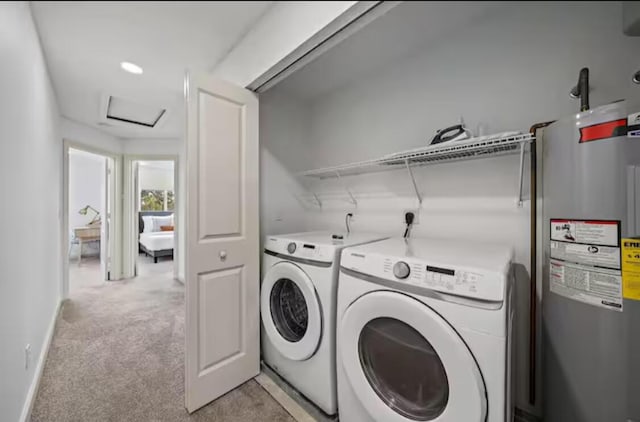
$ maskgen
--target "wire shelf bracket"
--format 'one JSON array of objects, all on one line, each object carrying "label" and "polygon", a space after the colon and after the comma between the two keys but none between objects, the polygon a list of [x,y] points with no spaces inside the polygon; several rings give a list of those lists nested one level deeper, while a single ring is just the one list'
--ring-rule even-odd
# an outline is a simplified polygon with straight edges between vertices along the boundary
[{"label": "wire shelf bracket", "polygon": [[316,203],[320,209],[321,207],[322,209],[322,203],[318,196],[315,192],[312,192],[314,198]]},{"label": "wire shelf bracket", "polygon": [[423,200],[422,195],[421,195],[416,182],[413,172],[409,163],[409,159],[405,160],[405,165],[410,177],[416,196],[421,207]]},{"label": "wire shelf bracket", "polygon": [[341,176],[339,171],[336,171],[335,173],[339,182],[341,183],[343,187],[346,191],[350,199],[350,201],[353,205],[357,207],[357,201],[348,186],[343,180]]}]

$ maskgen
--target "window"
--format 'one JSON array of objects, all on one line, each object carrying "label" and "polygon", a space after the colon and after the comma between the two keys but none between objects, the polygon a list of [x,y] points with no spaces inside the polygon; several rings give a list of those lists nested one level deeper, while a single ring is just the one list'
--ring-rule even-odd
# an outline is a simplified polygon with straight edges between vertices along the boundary
[{"label": "window", "polygon": [[140,211],[173,211],[175,206],[174,193],[173,191],[161,190],[142,190],[141,192]]}]

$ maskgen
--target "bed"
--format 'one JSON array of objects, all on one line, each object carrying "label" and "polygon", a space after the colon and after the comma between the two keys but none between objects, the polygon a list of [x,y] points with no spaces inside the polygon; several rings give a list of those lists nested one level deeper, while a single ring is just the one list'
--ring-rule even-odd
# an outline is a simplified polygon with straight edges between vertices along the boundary
[{"label": "bed", "polygon": [[174,241],[174,231],[162,231],[157,227],[145,229],[145,220],[150,220],[142,217],[168,217],[174,214],[172,211],[139,211],[139,252],[144,253],[154,259],[154,263],[157,263],[159,257],[169,256],[173,257]]}]

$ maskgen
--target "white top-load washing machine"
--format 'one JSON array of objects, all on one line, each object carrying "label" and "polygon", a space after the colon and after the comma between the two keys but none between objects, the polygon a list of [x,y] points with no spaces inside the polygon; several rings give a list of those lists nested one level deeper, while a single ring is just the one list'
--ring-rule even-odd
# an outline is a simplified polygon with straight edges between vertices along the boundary
[{"label": "white top-load washing machine", "polygon": [[510,247],[448,240],[393,238],[379,242],[343,250],[339,284],[337,318],[338,397],[340,420],[347,422],[377,421],[392,422],[424,421],[443,422],[503,422],[512,420],[511,385],[511,328],[513,319],[511,270],[512,252]]},{"label": "white top-load washing machine", "polygon": [[383,235],[356,233],[311,232],[286,235],[268,236],[265,241],[263,263],[263,280],[261,288],[262,350],[264,362],[320,408],[329,415],[335,414],[337,409],[335,340],[335,313],[340,254],[343,248],[384,239]]}]

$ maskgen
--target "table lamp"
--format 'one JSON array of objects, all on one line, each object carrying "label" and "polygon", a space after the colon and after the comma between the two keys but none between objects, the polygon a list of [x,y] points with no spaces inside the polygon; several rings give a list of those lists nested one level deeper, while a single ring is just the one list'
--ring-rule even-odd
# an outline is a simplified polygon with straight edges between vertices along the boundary
[{"label": "table lamp", "polygon": [[79,214],[83,215],[87,215],[87,214],[89,210],[94,211],[95,215],[91,221],[87,224],[90,226],[94,225],[100,222],[100,212],[95,209],[89,205],[86,205],[86,206],[78,211]]}]

